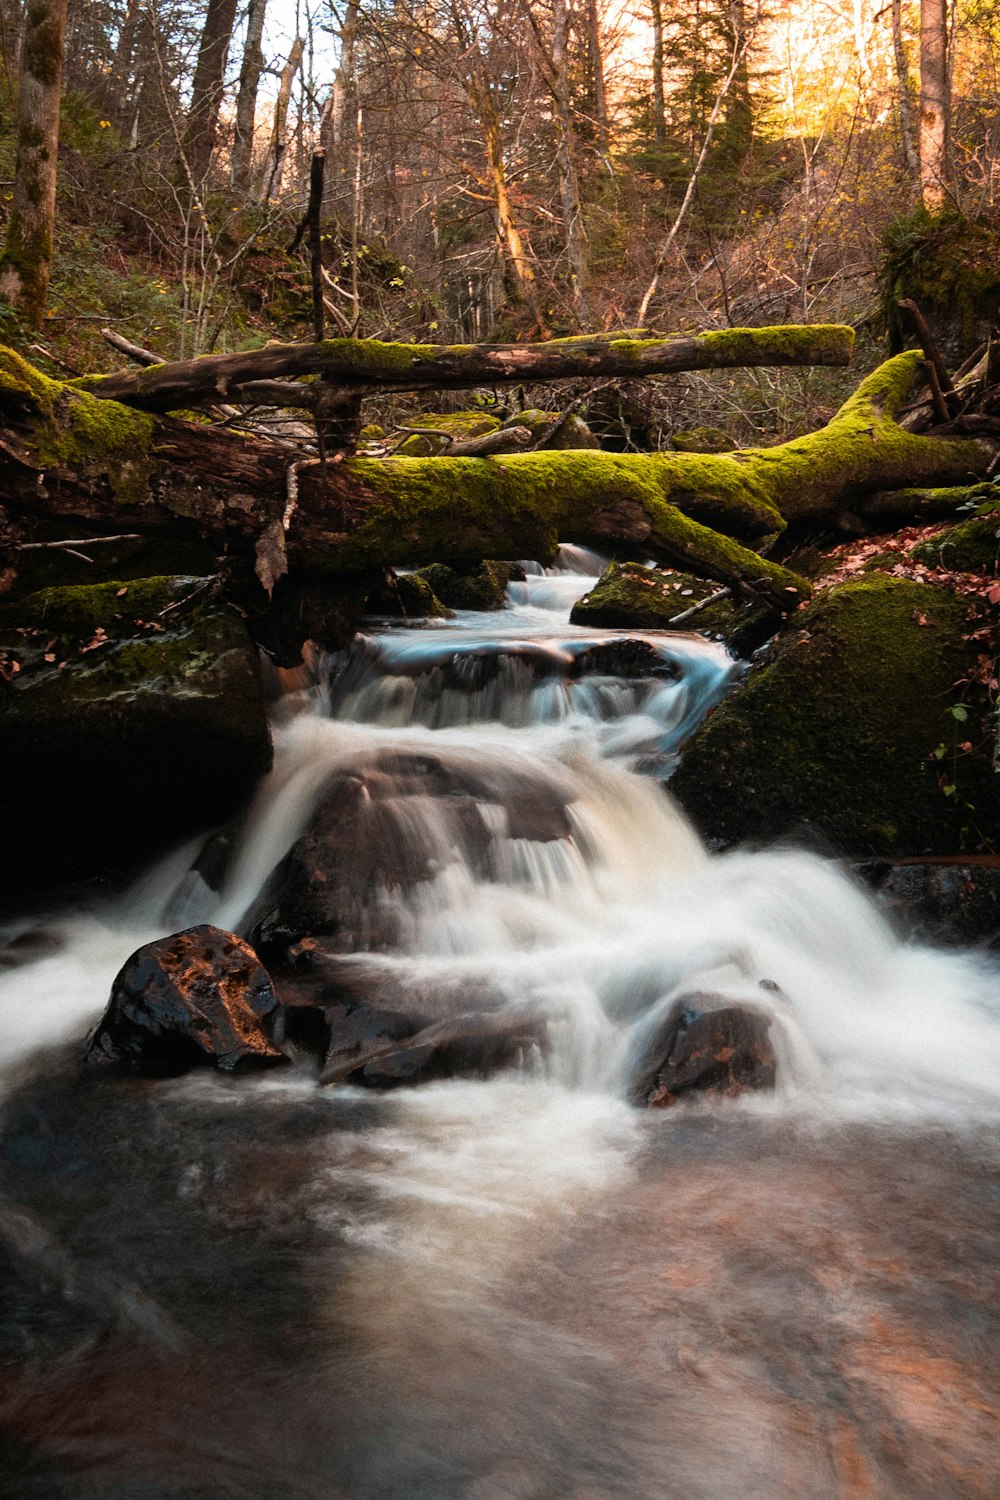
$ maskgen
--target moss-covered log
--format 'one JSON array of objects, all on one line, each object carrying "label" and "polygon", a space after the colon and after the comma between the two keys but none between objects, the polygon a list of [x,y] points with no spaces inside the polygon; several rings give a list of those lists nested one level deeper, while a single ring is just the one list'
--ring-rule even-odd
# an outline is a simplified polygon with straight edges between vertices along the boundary
[{"label": "moss-covered log", "polygon": [[728,584],[741,584],[786,604],[808,586],[756,552],[792,519],[830,516],[869,492],[911,483],[948,486],[982,477],[992,450],[980,441],[925,437],[902,431],[893,418],[918,369],[919,354],[901,354],[871,374],[825,429],[774,448],[717,454],[669,453],[622,455],[595,451],[539,452],[482,459],[357,459],[345,464],[299,468],[295,507],[288,505],[288,456],[266,441],[133,410],[41,376],[11,351],[0,352],[0,484],[7,508],[23,527],[34,516],[64,516],[106,529],[198,537],[215,546],[278,556],[311,572],[344,573],[402,563],[550,555],[560,537],[637,555],[651,555]]},{"label": "moss-covered log", "polygon": [[854,346],[854,331],[843,325],[789,326],[724,330],[692,336],[662,339],[586,336],[530,344],[464,345],[447,346],[336,339],[311,344],[271,345],[259,350],[156,365],[142,370],[87,377],[79,384],[99,396],[150,411],[165,412],[206,402],[238,399],[242,387],[255,381],[310,376],[353,390],[450,389],[584,377],[642,378],[658,374],[731,367],[849,364]]}]

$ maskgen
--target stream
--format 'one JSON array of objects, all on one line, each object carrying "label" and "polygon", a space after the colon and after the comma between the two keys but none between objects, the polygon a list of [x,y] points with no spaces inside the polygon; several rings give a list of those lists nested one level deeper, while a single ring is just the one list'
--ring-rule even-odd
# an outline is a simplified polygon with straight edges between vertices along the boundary
[{"label": "stream", "polygon": [[[211,890],[196,867],[197,844],[173,852],[114,908],[57,914],[7,949],[24,960],[0,969],[0,1495],[16,1500],[810,1500],[990,1500],[998,1493],[1000,969],[995,958],[906,941],[838,864],[794,847],[711,855],[662,787],[684,740],[744,668],[702,637],[584,629],[567,623],[571,604],[596,582],[602,559],[567,545],[548,572],[532,564],[504,611],[411,628],[375,625],[275,705],[275,767],[246,817],[221,889]],[[306,1065],[239,1080],[208,1072],[152,1082],[79,1069],[83,1045],[124,959],[141,943],[199,921],[238,928],[334,774],[379,778],[365,837],[345,852],[360,937],[343,957],[360,985],[406,995],[442,1018],[475,1007],[544,1016],[552,1045],[517,1071],[404,1089],[320,1088]],[[640,1111],[628,1102],[628,1084],[663,1015],[681,997],[706,997],[766,1012],[778,1060],[776,1091]],[[475,824],[460,816],[456,786],[479,788]]]}]

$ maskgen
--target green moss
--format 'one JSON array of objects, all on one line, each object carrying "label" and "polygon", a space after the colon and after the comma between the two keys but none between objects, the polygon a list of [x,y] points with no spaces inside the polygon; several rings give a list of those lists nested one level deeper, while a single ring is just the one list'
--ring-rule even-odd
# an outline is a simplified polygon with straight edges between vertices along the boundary
[{"label": "green moss", "polygon": [[572,607],[571,623],[586,626],[643,630],[675,629],[698,632],[727,642],[738,655],[758,648],[776,629],[780,616],[773,610],[739,604],[730,597],[706,606],[688,620],[674,627],[673,619],[718,591],[719,584],[679,570],[649,568],[636,563],[610,563],[595,587]]},{"label": "green moss", "polygon": [[766,341],[769,353],[769,363],[780,363],[784,357],[791,363],[801,359],[803,349],[815,351],[812,356],[812,362],[848,363],[852,354],[855,340],[854,330],[845,325],[782,325],[751,329],[735,328],[703,333],[697,336],[696,342],[716,355],[723,354],[734,364],[754,364],[760,344]]},{"label": "green moss", "polygon": [[969,519],[912,548],[911,555],[919,561],[951,570],[985,574],[992,577],[996,574],[1000,555],[1000,515],[995,514]]},{"label": "green moss", "polygon": [[451,613],[436,595],[430,583],[418,573],[403,573],[393,578],[368,595],[365,606],[366,613],[408,619],[433,618],[449,618]]},{"label": "green moss", "polygon": [[951,211],[934,217],[921,210],[894,223],[886,237],[886,255],[882,280],[883,299],[892,347],[899,348],[905,341],[909,330],[900,323],[897,303],[906,297],[917,302],[947,359],[957,364],[987,339],[1000,311],[1000,226],[994,217],[969,218]]},{"label": "green moss", "polygon": [[974,650],[964,643],[968,602],[935,587],[889,578],[844,584],[820,596],[782,635],[765,664],[755,669],[736,693],[709,718],[686,751],[672,787],[703,832],[716,843],[767,840],[808,829],[851,856],[949,853],[977,837],[964,826],[995,827],[1000,804],[988,757],[993,733],[985,700],[969,698],[969,718],[961,737],[977,743],[976,752],[962,754],[962,798],[945,796],[939,784],[941,763],[932,756],[943,741],[950,746],[956,724],[949,711]]},{"label": "green moss", "polygon": [[561,529],[598,545],[607,543],[607,514],[634,515],[637,542],[674,544],[686,521],[674,505],[664,503],[665,492],[709,522],[717,521],[753,539],[781,530],[782,518],[748,476],[724,456],[628,455],[581,451],[570,454],[543,452],[479,459],[352,460],[349,473],[373,498],[357,531],[331,549],[325,565],[337,569],[362,568],[390,560],[404,562],[476,560],[487,548],[493,556],[552,555]]},{"label": "green moss", "polygon": [[[498,418],[479,411],[463,411],[455,413],[420,413],[408,424],[446,434],[456,439],[464,439],[484,435],[498,429],[501,425]],[[400,455],[418,457],[432,456],[443,448],[442,443],[415,433],[410,435],[397,451]]]},{"label": "green moss", "polygon": [[524,578],[523,570],[515,563],[493,560],[484,560],[474,568],[460,571],[439,563],[421,569],[418,575],[451,610],[495,611],[505,608],[508,585],[514,577]]},{"label": "green moss", "polygon": [[31,408],[33,415],[27,432],[32,459],[41,468],[68,466],[107,474],[114,497],[123,504],[138,504],[145,496],[153,462],[149,455],[156,424],[151,416],[110,401],[105,401],[45,376],[7,346],[0,346],[0,400]]}]

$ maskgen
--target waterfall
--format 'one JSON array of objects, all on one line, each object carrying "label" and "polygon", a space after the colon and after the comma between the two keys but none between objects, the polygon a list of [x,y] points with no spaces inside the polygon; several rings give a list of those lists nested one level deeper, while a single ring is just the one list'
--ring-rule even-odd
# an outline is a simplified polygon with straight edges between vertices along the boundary
[{"label": "waterfall", "polygon": [[[712,855],[669,796],[669,775],[688,735],[744,669],[700,636],[575,629],[567,613],[602,567],[586,549],[563,547],[552,569],[530,568],[503,613],[365,633],[277,706],[274,767],[237,830],[222,883],[208,880],[198,843],[173,852],[116,907],[54,917],[26,962],[0,971],[8,1206],[0,1202],[0,1254],[10,1257],[14,1318],[29,1367],[24,1399],[0,1397],[0,1414],[43,1477],[20,1495],[292,1496],[310,1500],[464,1500],[585,1494],[620,1500],[684,1493],[716,1500],[945,1493],[971,1500],[992,1439],[972,1354],[985,1309],[975,1285],[989,1244],[978,1242],[1000,1108],[1000,973],[986,955],[937,950],[899,936],[859,884],[833,861],[795,847]],[[250,931],[273,873],[332,796],[344,794],[333,869],[339,925],[322,939],[345,993],[383,996],[434,1021],[479,1011],[537,1018],[549,1041],[512,1071],[381,1094],[343,1085],[323,1089],[300,1067],[241,1082],[204,1074],[169,1082],[79,1080],[72,1064],[124,958],[141,942],[199,921]],[[775,1091],[643,1113],[629,1093],[671,1015],[733,1006],[767,1020],[778,1064]]]}]

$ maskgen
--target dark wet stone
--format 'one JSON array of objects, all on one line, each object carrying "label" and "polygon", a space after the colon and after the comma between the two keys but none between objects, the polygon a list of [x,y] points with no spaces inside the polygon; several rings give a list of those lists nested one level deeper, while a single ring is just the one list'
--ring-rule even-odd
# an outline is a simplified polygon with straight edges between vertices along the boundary
[{"label": "dark wet stone", "polygon": [[[248,924],[254,946],[268,964],[285,964],[301,938],[318,939],[326,951],[382,951],[398,944],[405,918],[402,908],[412,887],[435,878],[445,863],[457,857],[478,877],[489,877],[497,837],[545,842],[568,837],[571,831],[565,797],[556,782],[501,764],[450,762],[431,754],[385,751],[332,777],[306,829],[276,871]],[[496,808],[495,817],[485,818],[483,810]]]},{"label": "dark wet stone", "polygon": [[249,1065],[281,1062],[282,1056],[265,1027],[278,1003],[269,975],[250,946],[234,934],[203,924],[141,947],[127,961],[114,982],[109,1006],[91,1038],[87,1054],[89,1062],[121,1065],[146,1074],[176,1074],[198,1065],[212,1065],[225,1071]]},{"label": "dark wet stone", "polygon": [[665,1107],[674,1104],[683,1093],[693,1091],[718,1093],[732,1097],[746,1090],[773,1089],[776,1079],[776,1059],[770,1039],[770,1019],[766,1014],[735,1005],[706,1010],[699,1008],[697,998],[678,1002],[651,1043],[637,1074],[632,1093],[635,1102],[653,1107]]},{"label": "dark wet stone", "polygon": [[17,968],[34,963],[59,951],[63,945],[63,939],[59,934],[50,930],[33,929],[8,937],[0,936],[0,970]]},{"label": "dark wet stone", "polygon": [[574,657],[573,676],[601,675],[635,679],[651,677],[676,678],[681,675],[676,662],[665,658],[650,642],[637,638],[628,637],[598,643],[589,646]]},{"label": "dark wet stone", "polygon": [[[533,1050],[545,1044],[545,1025],[535,1017],[473,1014],[455,1017],[418,1030],[402,1041],[392,1039],[366,1048],[354,1045],[353,1030],[348,1032],[348,1043],[337,1051],[337,1028],[331,1030],[332,1048],[320,1079],[321,1083],[349,1082],[375,1088],[388,1088],[455,1077],[485,1077],[504,1069],[520,1066]],[[384,1012],[378,1024],[385,1025]],[[357,1022],[358,1030],[366,1023]],[[350,1025],[350,1015],[344,1023]]]},{"label": "dark wet stone", "polygon": [[0,824],[4,828],[5,852],[0,882],[9,891],[9,904],[79,882],[119,877],[141,867],[164,848],[238,813],[271,763],[271,749],[257,653],[238,614],[216,600],[211,579],[165,577],[43,591],[0,607],[0,655],[9,665],[0,676]]},{"label": "dark wet stone", "polygon": [[859,872],[875,888],[880,902],[897,921],[915,937],[938,944],[961,945],[976,944],[992,948],[1000,948],[1000,861],[934,863],[929,861],[909,864],[874,862],[859,867]]}]

